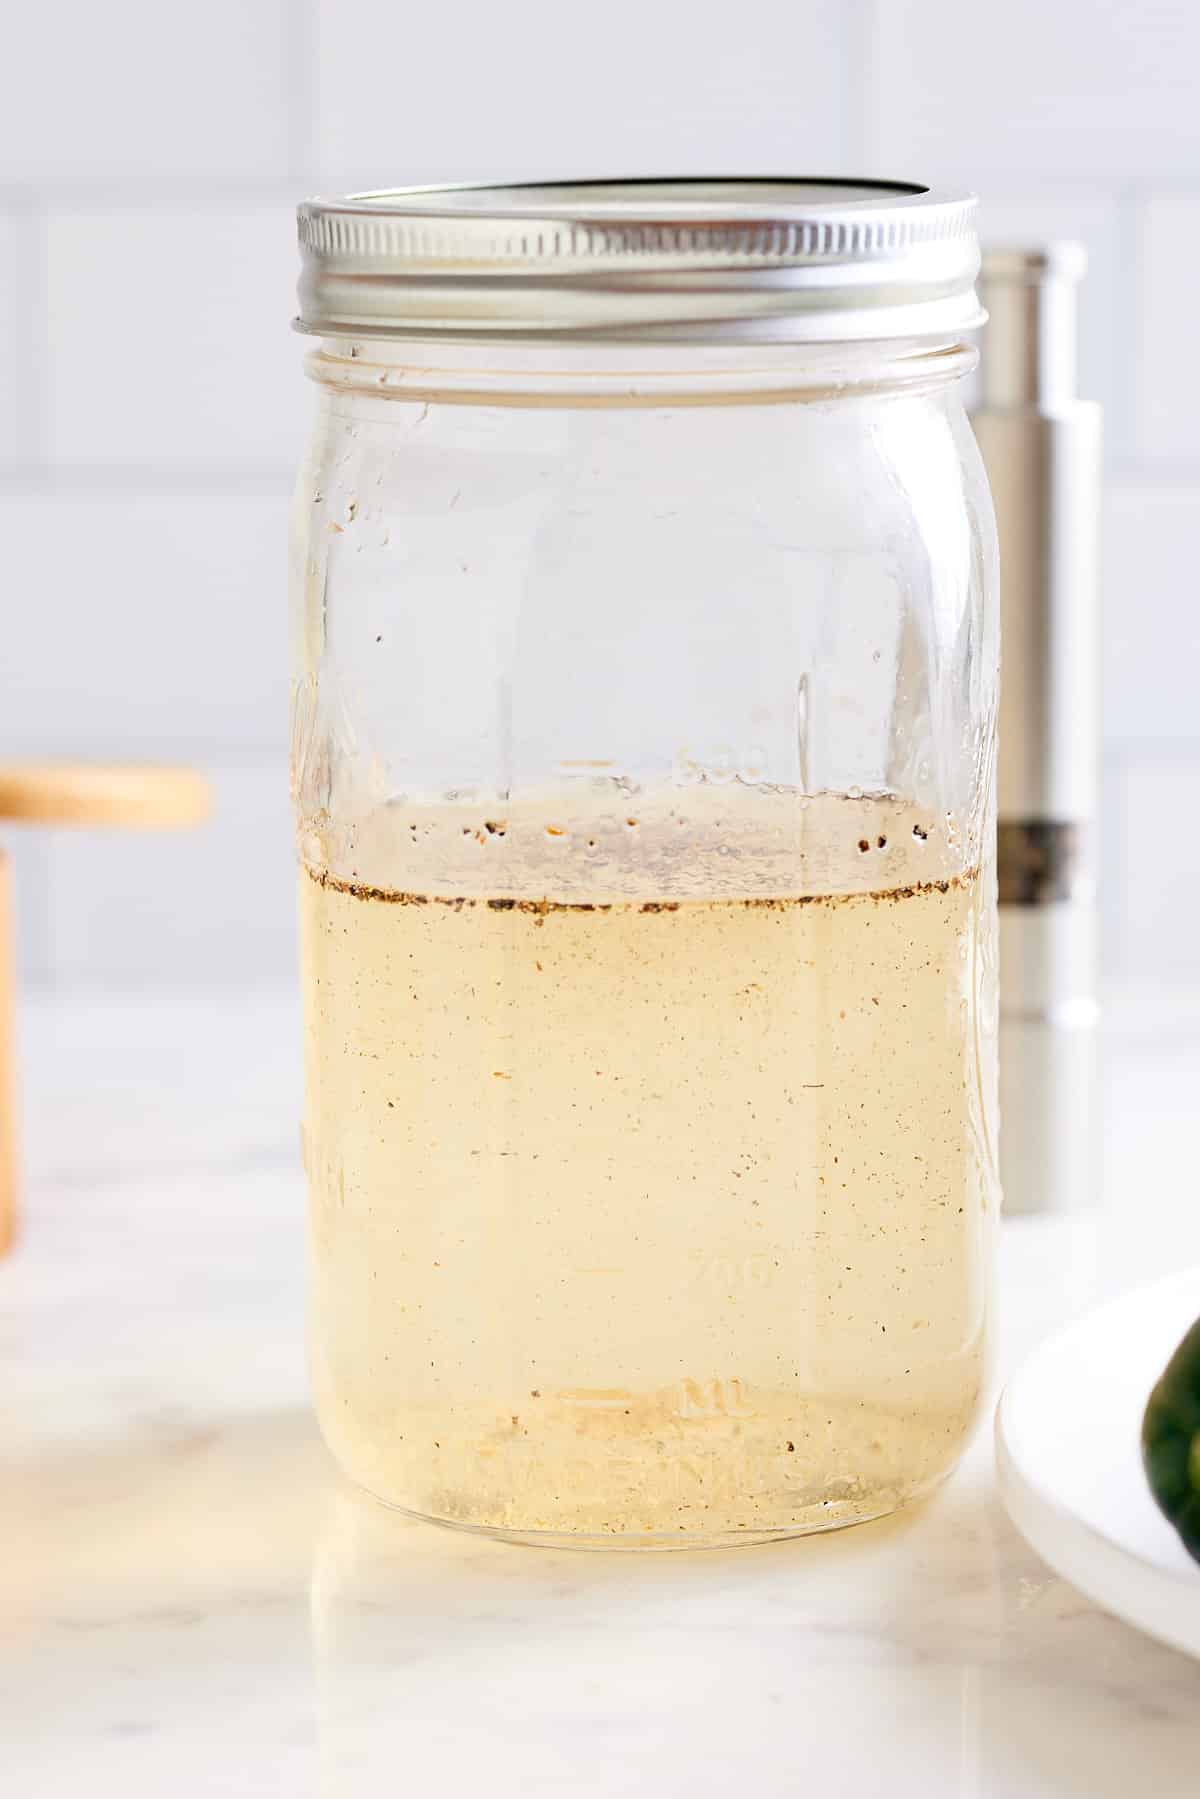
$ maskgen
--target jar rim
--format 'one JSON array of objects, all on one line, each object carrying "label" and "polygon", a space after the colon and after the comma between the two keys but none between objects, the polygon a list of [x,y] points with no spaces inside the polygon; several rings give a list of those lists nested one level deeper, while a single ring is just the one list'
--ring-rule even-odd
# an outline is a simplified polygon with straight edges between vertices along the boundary
[{"label": "jar rim", "polygon": [[974,287],[980,260],[973,195],[907,182],[816,177],[667,177],[610,180],[414,187],[306,201],[297,209],[301,258],[299,330],[319,335],[548,337],[580,340],[838,342],[941,336],[973,329],[984,321]]}]

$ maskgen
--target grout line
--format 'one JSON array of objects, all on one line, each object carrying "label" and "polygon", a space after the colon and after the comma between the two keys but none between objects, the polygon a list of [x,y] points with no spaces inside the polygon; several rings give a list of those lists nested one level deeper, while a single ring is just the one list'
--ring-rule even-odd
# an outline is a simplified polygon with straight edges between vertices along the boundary
[{"label": "grout line", "polygon": [[1123,182],[1102,174],[1074,168],[1056,168],[1038,173],[1007,164],[978,163],[956,151],[953,163],[945,165],[957,179],[966,179],[968,173],[972,186],[992,185],[1010,190],[1018,189],[1029,193],[1036,199],[1047,194],[1054,200],[1066,194],[1076,194],[1094,201],[1110,201],[1124,193],[1132,192],[1136,184]]},{"label": "grout line", "polygon": [[1185,764],[1190,768],[1200,760],[1200,736],[1190,737],[1168,734],[1157,737],[1123,734],[1102,739],[1101,756],[1108,772],[1126,772],[1132,764],[1169,761]]},{"label": "grout line", "polygon": [[[1140,379],[1141,347],[1141,311],[1138,276],[1141,265],[1143,225],[1142,197],[1137,186],[1131,184],[1119,190],[1115,197],[1116,274],[1113,285],[1114,319],[1114,346],[1126,345],[1126,354],[1114,357],[1119,367],[1113,388],[1112,423],[1105,422],[1105,444],[1137,445],[1137,391]],[[1105,456],[1109,475],[1119,474],[1126,459],[1118,453]],[[1132,460],[1136,464],[1139,460],[1135,448]]]},{"label": "grout line", "polygon": [[289,497],[294,484],[294,470],[273,467],[198,466],[182,464],[177,466],[121,464],[51,466],[43,460],[31,461],[23,467],[0,468],[0,497],[110,496],[196,498]]},{"label": "grout line", "polygon": [[1193,457],[1156,457],[1151,454],[1129,456],[1118,454],[1108,459],[1105,471],[1107,482],[1166,492],[1188,491],[1200,485],[1200,461]]},{"label": "grout line", "polygon": [[877,174],[878,146],[874,124],[878,117],[878,86],[877,73],[878,19],[876,0],[844,0],[843,27],[843,84],[845,171],[848,175],[865,177]]},{"label": "grout line", "polygon": [[294,184],[306,194],[313,192],[319,184],[317,170],[318,43],[318,0],[292,0],[282,11],[283,63],[287,94],[288,167]]},{"label": "grout line", "polygon": [[44,461],[47,445],[48,391],[46,229],[34,196],[26,189],[12,205],[15,242],[14,292],[15,336],[21,351],[14,359],[13,384],[13,409],[17,446],[23,458],[35,465]]},{"label": "grout line", "polygon": [[0,184],[0,210],[28,208],[83,213],[103,211],[171,209],[202,213],[293,205],[297,196],[297,178],[235,180],[199,176],[167,179],[149,176],[120,180],[105,178],[92,181],[83,174],[69,181],[48,180],[31,184]]}]

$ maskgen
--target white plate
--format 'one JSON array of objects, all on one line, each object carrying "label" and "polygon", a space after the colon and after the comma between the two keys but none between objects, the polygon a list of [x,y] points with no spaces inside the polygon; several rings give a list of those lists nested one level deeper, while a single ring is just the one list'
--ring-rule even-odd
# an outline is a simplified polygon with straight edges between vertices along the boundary
[{"label": "white plate", "polygon": [[1183,1335],[1200,1314],[1200,1269],[1192,1269],[1163,1283],[1131,1293],[1077,1322],[1040,1346],[1024,1363],[1002,1396],[995,1423],[1000,1494],[1015,1525],[1046,1562],[1101,1607],[1172,1646],[1200,1658],[1200,1565],[1192,1561],[1150,1495],[1140,1460],[1140,1424],[1149,1393]]}]

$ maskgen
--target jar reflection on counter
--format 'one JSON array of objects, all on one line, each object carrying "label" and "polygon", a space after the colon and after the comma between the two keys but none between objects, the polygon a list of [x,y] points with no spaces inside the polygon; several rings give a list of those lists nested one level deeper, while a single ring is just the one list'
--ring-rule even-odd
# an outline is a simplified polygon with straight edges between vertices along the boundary
[{"label": "jar reflection on counter", "polygon": [[306,1013],[314,1380],[324,1433],[350,1473],[388,1502],[452,1523],[538,1539],[645,1545],[750,1540],[873,1517],[927,1489],[953,1465],[975,1413],[982,1376],[994,1179],[993,555],[986,493],[955,385],[971,358],[951,341],[728,345],[424,342],[328,336],[311,361],[323,401],[295,507],[296,682],[294,748]]}]

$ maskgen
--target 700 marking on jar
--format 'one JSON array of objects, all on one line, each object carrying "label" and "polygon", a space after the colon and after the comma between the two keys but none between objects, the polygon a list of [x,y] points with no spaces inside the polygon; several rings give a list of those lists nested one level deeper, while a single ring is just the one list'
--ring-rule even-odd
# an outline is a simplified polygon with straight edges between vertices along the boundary
[{"label": "700 marking on jar", "polygon": [[779,1261],[767,1252],[753,1252],[749,1254],[712,1254],[701,1249],[692,1249],[690,1253],[693,1284],[702,1284],[714,1292],[726,1292],[764,1288],[773,1281],[780,1265]]}]

